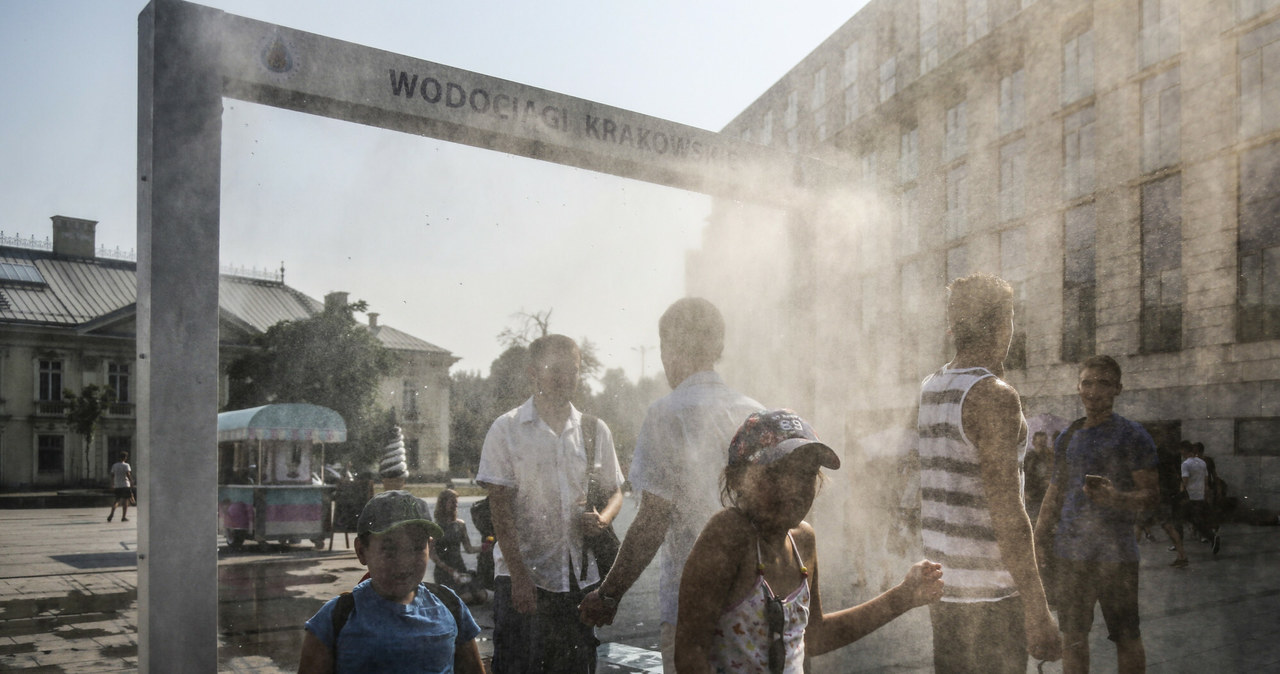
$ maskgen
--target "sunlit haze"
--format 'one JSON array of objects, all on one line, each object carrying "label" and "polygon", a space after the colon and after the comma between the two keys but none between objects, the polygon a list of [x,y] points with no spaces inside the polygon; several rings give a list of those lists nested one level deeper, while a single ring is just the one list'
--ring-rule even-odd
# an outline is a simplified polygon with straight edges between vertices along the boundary
[{"label": "sunlit haze", "polygon": [[[624,367],[630,377],[658,373],[656,319],[665,306],[684,293],[684,254],[698,246],[711,201],[704,196],[543,162],[228,100],[223,119],[222,264],[275,270],[284,262],[287,284],[317,299],[336,289],[368,302],[384,323],[450,350],[462,359],[454,368],[485,371],[502,348],[495,336],[518,324],[513,313],[552,311],[551,330],[593,340],[606,367]],[[825,1],[744,5],[723,0],[693,3],[430,3],[381,1],[364,4],[227,0],[204,3],[236,14],[490,75],[706,129],[718,130],[856,12],[862,4]],[[142,2],[14,2],[0,4],[0,81],[7,103],[0,112],[0,166],[4,166],[0,226],[5,235],[48,237],[53,214],[98,220],[97,243],[126,251],[136,247],[137,16]]]}]

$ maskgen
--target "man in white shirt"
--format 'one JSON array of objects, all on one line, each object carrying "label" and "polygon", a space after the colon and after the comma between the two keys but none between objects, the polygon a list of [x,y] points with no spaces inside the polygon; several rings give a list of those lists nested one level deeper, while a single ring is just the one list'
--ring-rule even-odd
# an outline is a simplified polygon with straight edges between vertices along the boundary
[{"label": "man in white shirt", "polygon": [[115,499],[111,508],[107,521],[112,522],[117,505],[121,507],[122,517],[121,522],[127,522],[127,512],[133,493],[132,489],[133,485],[132,480],[131,466],[127,463],[128,453],[121,451],[118,462],[111,466],[110,471]]},{"label": "man in white shirt", "polygon": [[727,462],[728,444],[745,417],[763,408],[758,402],[728,388],[713,368],[724,348],[724,319],[713,304],[702,298],[684,298],[671,305],[659,320],[660,346],[665,373],[672,392],[649,406],[639,434],[629,477],[634,488],[642,492],[638,515],[626,535],[615,565],[597,591],[588,594],[580,607],[583,622],[594,625],[611,624],[620,599],[642,573],[661,546],[660,608],[660,636],[665,672],[674,673],[674,641],[678,593],[684,563],[708,518],[720,509],[719,478]]},{"label": "man in white shirt", "polygon": [[604,492],[611,495],[605,508],[586,511],[588,468],[582,428],[583,415],[570,403],[579,383],[580,355],[575,341],[562,335],[547,335],[530,344],[528,373],[535,387],[531,399],[495,420],[485,439],[476,480],[488,490],[497,545],[495,552],[494,647],[492,670],[498,674],[595,672],[596,662],[594,628],[579,622],[577,608],[585,591],[593,588],[600,576],[594,556],[583,552],[584,534],[606,529],[621,507],[621,476],[610,430],[598,420],[594,435],[594,473]]}]

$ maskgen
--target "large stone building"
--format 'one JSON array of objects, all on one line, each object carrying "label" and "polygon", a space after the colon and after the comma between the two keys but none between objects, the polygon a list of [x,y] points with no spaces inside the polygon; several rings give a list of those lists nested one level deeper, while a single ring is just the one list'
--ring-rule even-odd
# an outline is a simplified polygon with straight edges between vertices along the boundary
[{"label": "large stone building", "polygon": [[[0,488],[7,490],[104,483],[118,452],[135,448],[137,400],[132,380],[136,358],[136,263],[104,256],[95,245],[95,221],[54,216],[52,244],[8,239],[0,242]],[[448,472],[449,408],[449,367],[458,359],[448,351],[377,321],[378,314],[368,313],[368,327],[395,356],[397,367],[380,385],[379,406],[394,409],[404,433],[411,473],[438,474]],[[247,349],[250,339],[280,321],[307,318],[322,310],[325,305],[284,284],[280,275],[223,274],[220,279],[220,406],[227,401],[226,365]],[[79,391],[91,383],[109,387],[117,393],[91,448],[85,451],[83,438],[72,431],[65,419],[64,389]],[[326,303],[346,305],[346,292],[326,295]],[[209,461],[214,459],[213,438],[205,449]]]},{"label": "large stone building", "polygon": [[[1164,446],[1182,439],[1204,442],[1234,494],[1280,508],[1280,0],[873,0],[729,124],[725,131],[762,144],[820,157],[849,171],[847,183],[823,196],[827,210],[816,215],[770,212],[735,203],[717,203],[701,249],[689,257],[689,291],[719,300],[733,325],[726,369],[757,397],[804,408],[826,434],[849,447],[875,432],[912,426],[919,381],[949,357],[943,322],[946,281],[973,271],[993,272],[1013,282],[1017,293],[1016,334],[1007,376],[1024,395],[1027,414],[1082,415],[1075,388],[1077,362],[1094,353],[1114,355],[1126,371],[1118,412],[1147,424]],[[779,354],[761,364],[751,353]]]}]

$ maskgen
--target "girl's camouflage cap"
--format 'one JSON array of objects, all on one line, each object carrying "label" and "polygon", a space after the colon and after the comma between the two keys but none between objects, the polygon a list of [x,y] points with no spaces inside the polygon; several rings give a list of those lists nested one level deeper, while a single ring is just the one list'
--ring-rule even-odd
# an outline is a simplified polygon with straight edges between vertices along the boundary
[{"label": "girl's camouflage cap", "polygon": [[818,439],[811,426],[791,410],[781,409],[753,413],[743,423],[730,443],[729,452],[729,465],[747,464],[767,466],[804,447],[813,447],[817,450],[820,465],[832,470],[840,468],[840,459],[833,450]]}]

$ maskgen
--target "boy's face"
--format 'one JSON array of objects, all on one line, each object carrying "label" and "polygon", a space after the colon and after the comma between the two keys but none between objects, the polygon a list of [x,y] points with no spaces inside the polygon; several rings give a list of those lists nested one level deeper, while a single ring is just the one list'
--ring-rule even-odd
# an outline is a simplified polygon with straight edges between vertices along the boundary
[{"label": "boy's face", "polygon": [[406,604],[413,600],[418,585],[425,575],[429,557],[429,535],[423,526],[407,524],[392,529],[382,534],[372,534],[369,538],[369,544],[365,547],[357,538],[356,549],[358,559],[368,567],[373,589],[384,598]]}]

